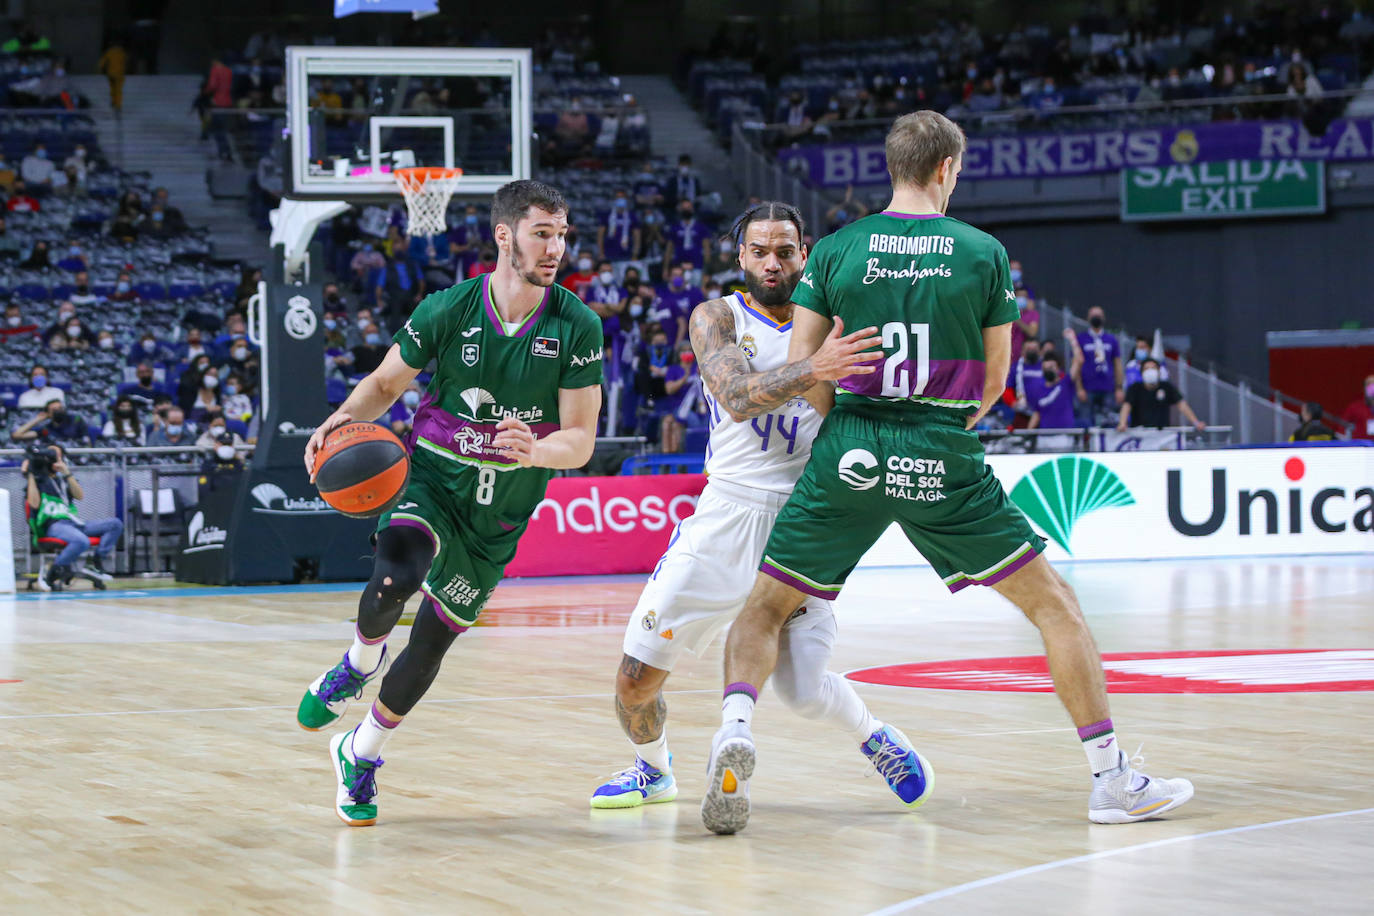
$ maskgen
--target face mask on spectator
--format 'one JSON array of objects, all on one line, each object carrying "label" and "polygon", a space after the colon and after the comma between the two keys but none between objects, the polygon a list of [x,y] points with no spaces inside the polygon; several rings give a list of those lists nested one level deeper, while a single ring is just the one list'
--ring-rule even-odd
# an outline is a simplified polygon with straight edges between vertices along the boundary
[{"label": "face mask on spectator", "polygon": [[42,159],[47,159],[47,153],[45,149],[41,148],[35,150],[35,157]]},{"label": "face mask on spectator", "polygon": [[68,337],[77,338],[81,336],[81,326],[78,322],[67,326],[66,331]]},{"label": "face mask on spectator", "polygon": [[37,389],[45,388],[47,384],[47,376],[40,374],[36,374],[32,376],[32,386]]},{"label": "face mask on spectator", "polygon": [[117,293],[127,293],[130,289],[130,285],[128,281],[119,281],[116,286]]},{"label": "face mask on spectator", "polygon": [[226,427],[221,423],[214,423],[208,427],[208,432],[210,436],[216,438],[225,433]]},{"label": "face mask on spectator", "polygon": [[168,423],[166,427],[166,431],[169,436],[174,437],[179,436],[183,430],[182,424],[172,424]]},{"label": "face mask on spectator", "polygon": [[247,359],[249,352],[246,347],[237,347],[232,350],[231,355],[234,360],[241,362]]},{"label": "face mask on spectator", "polygon": [[675,289],[681,288],[684,284],[684,277],[680,276],[673,276],[670,280],[670,286]]},{"label": "face mask on spectator", "polygon": [[81,247],[74,245],[69,246],[69,254],[74,257],[81,255]]},{"label": "face mask on spectator", "polygon": [[164,218],[164,213],[161,211],[154,211],[152,214],[152,219],[156,222],[161,222]]},{"label": "face mask on spectator", "polygon": [[478,216],[475,214],[469,214],[465,216],[465,221],[467,225],[473,226],[477,225],[478,221]]},{"label": "face mask on spectator", "polygon": [[592,268],[592,261],[588,258],[583,258],[578,260],[578,268],[580,272],[585,273],[589,272]]},{"label": "face mask on spectator", "polygon": [[1013,284],[1019,283],[1022,279],[1022,270],[1015,268],[1010,270],[1010,277]]},{"label": "face mask on spectator", "polygon": [[59,321],[64,323],[75,315],[75,309],[70,307],[59,309]]},{"label": "face mask on spectator", "polygon": [[612,271],[602,271],[599,275],[599,281],[604,285],[609,285],[613,283],[614,279],[614,275]]},{"label": "face mask on spectator", "polygon": [[407,407],[413,409],[417,406],[420,400],[420,396],[419,392],[413,391],[405,391],[402,396],[403,404]]},{"label": "face mask on spectator", "polygon": [[111,338],[106,337],[104,338],[100,338],[98,344],[101,349],[109,350],[115,348],[115,341]]},{"label": "face mask on spectator", "polygon": [[1149,350],[1146,348],[1141,348],[1139,347],[1135,349],[1135,356],[1138,361],[1142,361],[1149,356]]},{"label": "face mask on spectator", "polygon": [[20,316],[8,316],[6,320],[8,325],[11,327],[17,327],[21,324],[22,320]]},{"label": "face mask on spectator", "polygon": [[638,318],[642,315],[644,310],[642,304],[636,303],[629,306],[629,313],[632,318]]},{"label": "face mask on spectator", "polygon": [[628,200],[621,198],[617,198],[614,202],[614,207],[619,210],[625,210],[628,206]]},{"label": "face mask on spectator", "polygon": [[139,384],[146,387],[151,385],[153,381],[153,374],[140,374],[137,376]]},{"label": "face mask on spectator", "polygon": [[1149,367],[1142,370],[1142,381],[1147,385],[1154,385],[1158,383],[1160,374],[1158,368],[1153,367]]},{"label": "face mask on spectator", "polygon": [[1040,355],[1038,350],[1029,350],[1023,352],[1023,362],[1030,365],[1034,365],[1040,363]]},{"label": "face mask on spectator", "polygon": [[1102,316],[1098,315],[1095,315],[1089,318],[1089,325],[1095,330],[1101,330],[1104,325],[1104,320]]},{"label": "face mask on spectator", "polygon": [[734,243],[728,239],[720,241],[720,253],[729,255],[735,248]]},{"label": "face mask on spectator", "polygon": [[1018,309],[1023,310],[1027,307],[1028,300],[1026,296],[1017,296],[1016,301]]},{"label": "face mask on spectator", "polygon": [[215,452],[217,457],[222,461],[228,462],[234,460],[235,456],[235,450],[232,445],[222,444],[217,446]]},{"label": "face mask on spectator", "polygon": [[326,318],[328,319],[324,319],[323,323],[326,329],[331,331],[336,329],[338,324],[336,320],[331,318]]},{"label": "face mask on spectator", "polygon": [[146,339],[141,342],[141,346],[144,351],[148,353],[153,353],[156,349],[156,340]]},{"label": "face mask on spectator", "polygon": [[359,316],[357,320],[357,324],[360,329],[364,329],[371,321],[370,315],[368,316]]},{"label": "face mask on spectator", "polygon": [[1055,384],[1058,379],[1057,369],[1046,367],[1043,373],[1044,383],[1051,386]]},{"label": "face mask on spectator", "polygon": [[1374,384],[1370,384],[1365,386],[1365,395],[1367,399],[1374,400]]},{"label": "face mask on spectator", "polygon": [[208,375],[203,378],[203,384],[206,388],[213,389],[217,388],[219,384],[218,377]]},{"label": "face mask on spectator", "polygon": [[238,393],[238,389],[237,385],[231,382],[232,383],[226,383],[224,391],[226,396],[233,396]]},{"label": "face mask on spectator", "polygon": [[366,335],[365,340],[368,345],[375,346],[381,343],[381,334],[373,332]]}]

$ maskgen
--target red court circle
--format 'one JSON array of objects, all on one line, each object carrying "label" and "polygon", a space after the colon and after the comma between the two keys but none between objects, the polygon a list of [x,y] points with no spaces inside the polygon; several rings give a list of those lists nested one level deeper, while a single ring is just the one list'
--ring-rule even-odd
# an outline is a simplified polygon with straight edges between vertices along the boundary
[{"label": "red court circle", "polygon": [[[1230,650],[1120,653],[1104,653],[1102,657],[1110,693],[1246,693],[1374,691],[1374,649],[1281,649],[1277,650]],[[1021,656],[901,664],[851,671],[846,677],[859,682],[905,687],[1008,692],[1052,692],[1053,688],[1044,656]]]}]

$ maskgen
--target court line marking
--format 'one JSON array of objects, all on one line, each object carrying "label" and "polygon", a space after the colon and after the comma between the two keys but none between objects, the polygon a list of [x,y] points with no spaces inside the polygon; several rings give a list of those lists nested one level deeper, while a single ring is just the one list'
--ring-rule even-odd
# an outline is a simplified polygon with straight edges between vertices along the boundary
[{"label": "court line marking", "polygon": [[925,894],[871,912],[866,916],[892,916],[909,911],[925,904],[948,898],[973,890],[1063,867],[1186,842],[1302,823],[1308,823],[1337,818],[1374,814],[1374,808],[1364,808],[1234,827],[1194,834],[1172,837],[1048,862],[984,878]]},{"label": "court line marking", "polygon": [[[199,708],[177,708],[70,713],[24,714],[0,714],[0,720],[48,719],[55,718],[104,717],[139,715],[203,713],[292,709],[297,707],[290,705],[262,705],[258,706]],[[571,695],[535,695],[492,697],[473,697],[425,700],[427,705],[447,705],[452,704],[533,700],[597,699],[613,698],[613,693],[595,693]],[[680,694],[719,693],[717,688],[665,690],[664,694]]]}]

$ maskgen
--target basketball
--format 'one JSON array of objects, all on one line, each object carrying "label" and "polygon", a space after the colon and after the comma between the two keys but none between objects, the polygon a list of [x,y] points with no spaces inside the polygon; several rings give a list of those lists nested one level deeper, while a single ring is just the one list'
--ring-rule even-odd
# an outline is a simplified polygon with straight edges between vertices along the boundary
[{"label": "basketball", "polygon": [[367,423],[350,423],[328,434],[316,458],[316,485],[321,496],[332,508],[347,516],[357,518],[375,517],[387,511],[402,497],[409,479],[410,463],[406,448],[395,434],[384,427]]}]

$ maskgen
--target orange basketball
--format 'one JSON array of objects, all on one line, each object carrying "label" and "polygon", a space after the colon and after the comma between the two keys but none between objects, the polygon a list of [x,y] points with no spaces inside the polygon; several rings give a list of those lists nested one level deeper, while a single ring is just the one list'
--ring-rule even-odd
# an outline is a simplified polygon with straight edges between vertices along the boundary
[{"label": "orange basketball", "polygon": [[331,507],[348,516],[358,518],[375,517],[387,511],[402,497],[409,479],[410,463],[406,448],[395,434],[384,427],[368,423],[351,423],[338,428],[327,436],[316,457],[316,485],[321,496]]}]

